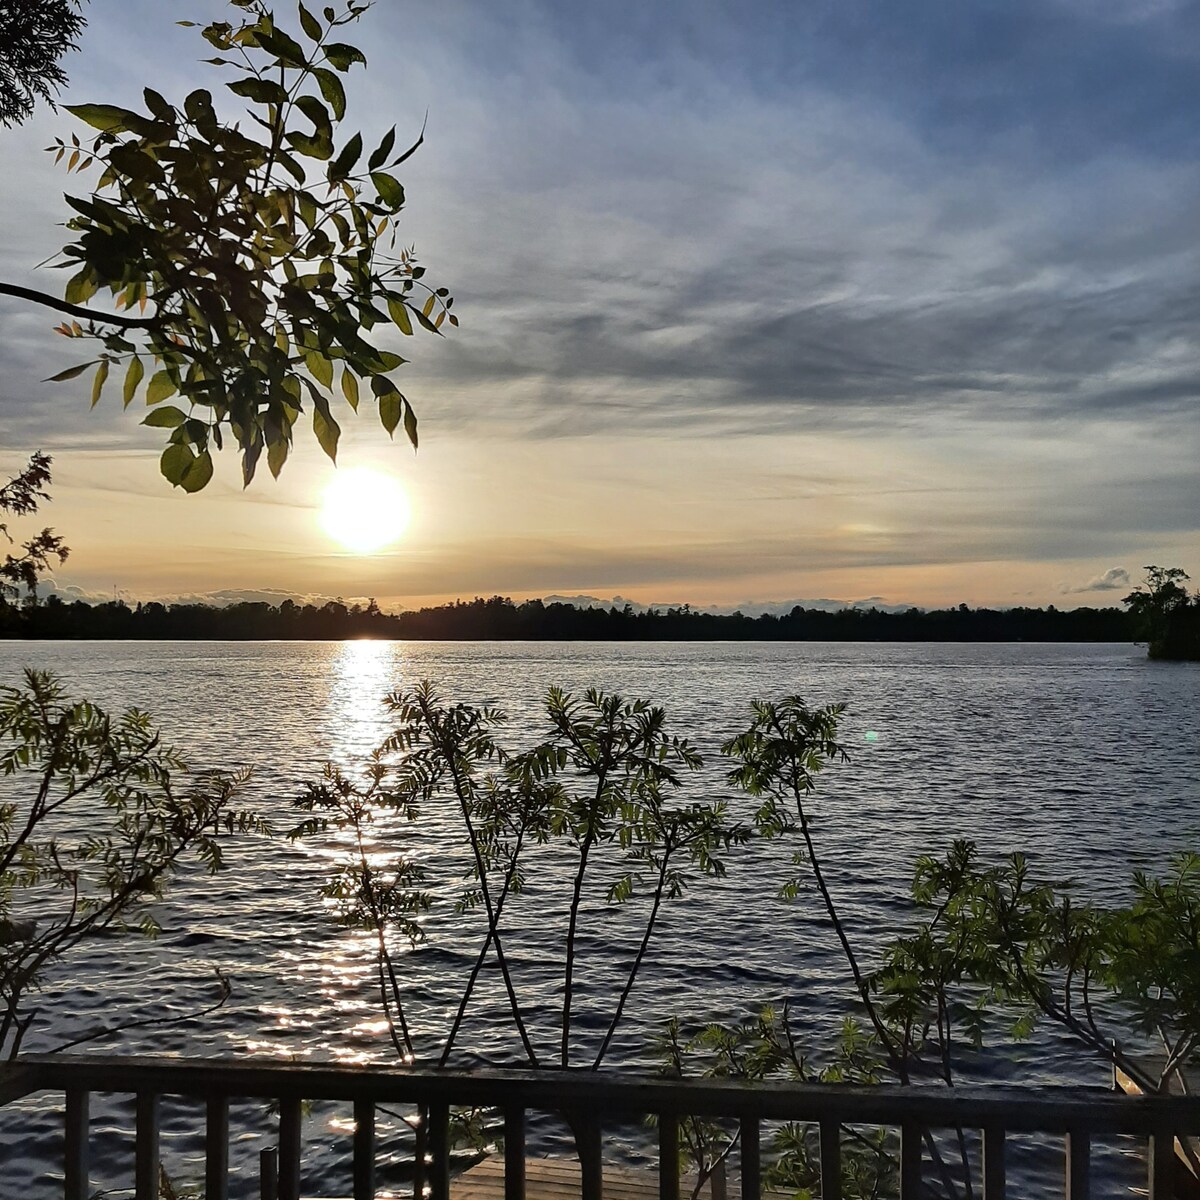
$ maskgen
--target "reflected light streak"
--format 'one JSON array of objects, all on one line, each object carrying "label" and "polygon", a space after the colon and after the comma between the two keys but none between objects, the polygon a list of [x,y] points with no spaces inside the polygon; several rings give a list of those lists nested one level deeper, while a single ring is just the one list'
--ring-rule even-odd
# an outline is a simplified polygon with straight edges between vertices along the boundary
[{"label": "reflected light streak", "polygon": [[357,640],[343,643],[333,665],[326,720],[331,757],[340,765],[351,768],[381,743],[390,725],[383,703],[384,696],[402,686],[402,649],[400,643],[374,640]]}]

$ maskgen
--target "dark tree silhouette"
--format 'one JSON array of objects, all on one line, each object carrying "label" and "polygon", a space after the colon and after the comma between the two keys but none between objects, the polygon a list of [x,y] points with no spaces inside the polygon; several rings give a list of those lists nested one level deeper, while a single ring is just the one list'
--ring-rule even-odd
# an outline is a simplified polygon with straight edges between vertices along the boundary
[{"label": "dark tree silhouette", "polygon": [[87,23],[76,0],[0,0],[0,123],[10,127],[29,119],[39,98],[52,104],[56,94],[68,81],[60,61],[65,52],[76,48],[75,41]]},{"label": "dark tree silhouette", "polygon": [[1179,567],[1165,568],[1149,564],[1145,583],[1123,599],[1135,622],[1136,637],[1147,643],[1149,658],[1182,661],[1200,661],[1200,590],[1190,595],[1186,586],[1190,576]]},{"label": "dark tree silhouette", "polygon": [[[0,568],[0,605],[20,596],[22,588],[29,597],[35,597],[39,578],[51,568],[52,560],[65,561],[69,552],[62,538],[46,527],[20,545],[21,554],[6,553]],[[49,495],[45,489],[50,481],[51,457],[39,451],[32,455],[26,467],[6,484],[0,487],[0,513],[21,517],[36,512],[41,502],[49,500]],[[13,546],[14,540],[6,522],[0,522],[0,534]]]}]

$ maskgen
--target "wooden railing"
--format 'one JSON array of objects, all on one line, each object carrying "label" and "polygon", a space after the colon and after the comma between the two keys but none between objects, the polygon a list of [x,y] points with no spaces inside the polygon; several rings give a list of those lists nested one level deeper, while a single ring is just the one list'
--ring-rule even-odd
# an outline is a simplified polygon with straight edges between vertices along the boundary
[{"label": "wooden railing", "polygon": [[1006,1194],[1006,1133],[1045,1133],[1064,1136],[1066,1200],[1086,1200],[1090,1187],[1090,1143],[1094,1135],[1130,1134],[1148,1140],[1147,1177],[1150,1200],[1166,1200],[1173,1195],[1175,1139],[1200,1134],[1200,1097],[1123,1096],[1070,1088],[1037,1089],[811,1085],[668,1079],[614,1074],[507,1070],[424,1070],[312,1064],[246,1065],[207,1059],[50,1056],[25,1058],[0,1069],[0,1105],[46,1089],[64,1094],[64,1200],[88,1200],[88,1130],[90,1093],[119,1093],[136,1096],[135,1200],[158,1200],[160,1096],[195,1097],[206,1101],[206,1200],[229,1200],[229,1100],[264,1098],[278,1103],[278,1200],[300,1200],[303,1100],[350,1101],[354,1106],[353,1171],[354,1200],[375,1200],[375,1107],[379,1104],[419,1105],[426,1111],[429,1200],[450,1200],[450,1110],[459,1106],[498,1109],[504,1120],[505,1200],[525,1200],[525,1124],[528,1111],[562,1113],[570,1120],[581,1163],[581,1200],[602,1200],[602,1145],[606,1122],[654,1115],[658,1118],[660,1200],[680,1200],[679,1122],[686,1117],[727,1118],[740,1124],[740,1187],[742,1200],[760,1200],[762,1193],[761,1125],[775,1120],[812,1123],[819,1127],[822,1200],[841,1200],[841,1127],[884,1126],[900,1130],[900,1193],[903,1200],[916,1200],[922,1184],[922,1146],[927,1130],[981,1130],[983,1200],[1003,1200]]}]

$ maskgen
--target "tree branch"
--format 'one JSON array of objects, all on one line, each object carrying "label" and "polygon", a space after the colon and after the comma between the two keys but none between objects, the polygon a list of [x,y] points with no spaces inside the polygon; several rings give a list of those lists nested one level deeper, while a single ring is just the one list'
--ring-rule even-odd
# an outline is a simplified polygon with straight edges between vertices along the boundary
[{"label": "tree branch", "polygon": [[122,328],[133,328],[152,329],[160,327],[164,322],[164,318],[159,315],[148,317],[133,317],[122,314],[99,314],[83,306],[72,304],[43,292],[17,285],[0,282],[0,295],[9,295],[80,318],[103,324],[117,325]]}]

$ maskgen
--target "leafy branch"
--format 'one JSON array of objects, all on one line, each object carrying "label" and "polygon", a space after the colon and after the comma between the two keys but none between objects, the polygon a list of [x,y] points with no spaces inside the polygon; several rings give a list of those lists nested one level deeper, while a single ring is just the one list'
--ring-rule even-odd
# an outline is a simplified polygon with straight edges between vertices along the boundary
[{"label": "leafy branch", "polygon": [[[343,400],[355,412],[365,391],[389,435],[401,428],[414,449],[418,442],[416,411],[391,377],[407,360],[371,337],[380,325],[410,337],[418,327],[436,334],[458,322],[448,290],[430,285],[412,247],[398,244],[397,221],[405,203],[404,188],[394,173],[424,140],[397,151],[395,127],[367,155],[361,133],[340,136],[347,106],[344,76],[367,58],[357,47],[333,38],[370,8],[353,1],[315,13],[298,5],[299,28],[290,33],[263,0],[230,0],[238,19],[211,22],[200,31],[217,55],[205,61],[234,76],[224,87],[246,107],[240,120],[227,121],[211,91],[197,88],[177,104],[147,87],[141,112],[103,103],[67,106],[93,133],[48,147],[69,173],[100,170],[91,195],[65,197],[75,213],[66,226],[75,236],[52,265],[73,271],[61,299],[35,289],[0,283],[0,291],[73,317],[56,328],[63,337],[96,343],[98,354],[50,377],[60,383],[92,370],[91,401],[98,403],[114,370],[122,369],[121,398],[126,408],[141,394],[151,410],[142,423],[167,433],[160,469],[172,484],[194,493],[213,476],[213,455],[230,435],[240,452],[244,483],[249,483],[264,452],[272,474],[278,475],[290,453],[296,427],[306,413],[321,449],[335,460],[341,429],[332,407]],[[105,294],[113,309],[101,311],[90,303]]]}]

